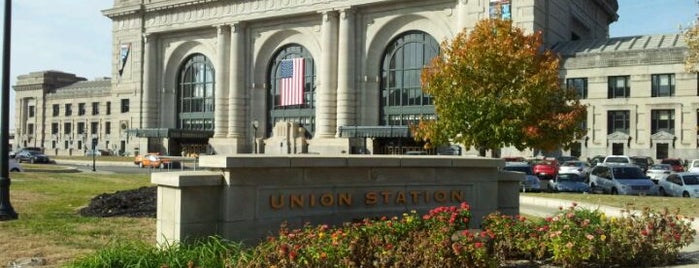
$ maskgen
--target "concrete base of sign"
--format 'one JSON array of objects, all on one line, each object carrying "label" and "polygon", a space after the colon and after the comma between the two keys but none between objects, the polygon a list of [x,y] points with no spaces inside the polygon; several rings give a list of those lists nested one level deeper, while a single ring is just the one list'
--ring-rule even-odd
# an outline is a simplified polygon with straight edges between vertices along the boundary
[{"label": "concrete base of sign", "polygon": [[517,214],[519,209],[519,186],[524,175],[500,170],[505,165],[502,159],[437,156],[357,156],[353,155],[333,156],[310,155],[270,156],[245,155],[225,156],[200,156],[201,171],[153,173],[151,179],[158,187],[157,238],[159,244],[172,243],[186,239],[217,235],[229,239],[254,244],[269,235],[275,235],[283,222],[292,227],[301,227],[304,223],[319,224],[338,224],[369,217],[398,216],[413,209],[422,215],[434,207],[458,205],[462,202],[470,203],[472,210],[472,227],[478,227],[486,214],[496,211],[511,215]]}]

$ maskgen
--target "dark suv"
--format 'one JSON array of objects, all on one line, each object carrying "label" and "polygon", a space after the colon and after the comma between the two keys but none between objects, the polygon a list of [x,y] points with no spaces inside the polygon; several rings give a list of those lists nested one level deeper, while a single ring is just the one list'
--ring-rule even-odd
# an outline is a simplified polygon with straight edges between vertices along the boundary
[{"label": "dark suv", "polygon": [[654,160],[650,157],[644,156],[631,156],[630,158],[633,164],[637,165],[638,166],[642,169],[644,173],[649,169],[647,168],[651,166],[654,164]]}]

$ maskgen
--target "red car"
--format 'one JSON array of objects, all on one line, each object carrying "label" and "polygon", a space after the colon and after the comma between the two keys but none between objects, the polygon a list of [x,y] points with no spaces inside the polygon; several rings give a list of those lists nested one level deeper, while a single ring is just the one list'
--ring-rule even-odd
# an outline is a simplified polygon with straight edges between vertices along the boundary
[{"label": "red car", "polygon": [[684,167],[683,162],[681,159],[675,158],[666,158],[661,161],[661,164],[668,164],[672,166],[672,170],[675,172],[684,172]]},{"label": "red car", "polygon": [[558,172],[558,165],[557,161],[553,160],[535,160],[532,164],[533,172],[536,176],[543,180],[549,180],[553,179],[557,176]]}]

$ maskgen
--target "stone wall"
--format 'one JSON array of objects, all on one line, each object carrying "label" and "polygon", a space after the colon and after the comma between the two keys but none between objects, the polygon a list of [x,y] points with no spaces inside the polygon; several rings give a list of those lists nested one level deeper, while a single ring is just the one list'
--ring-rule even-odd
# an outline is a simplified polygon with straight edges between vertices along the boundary
[{"label": "stone wall", "polygon": [[326,156],[312,155],[271,157],[267,156],[201,156],[200,166],[209,171],[153,173],[152,182],[158,185],[158,201],[157,238],[159,244],[170,243],[184,239],[212,235],[220,235],[229,239],[254,243],[268,235],[276,233],[283,221],[294,227],[301,227],[304,223],[319,224],[337,224],[369,217],[398,216],[413,209],[422,214],[435,207],[457,205],[464,201],[471,205],[473,215],[471,227],[478,227],[483,216],[498,210],[506,214],[516,215],[519,208],[519,183],[522,178],[521,174],[500,171],[504,164],[502,159],[456,157],[398,156],[373,157],[359,156]]}]

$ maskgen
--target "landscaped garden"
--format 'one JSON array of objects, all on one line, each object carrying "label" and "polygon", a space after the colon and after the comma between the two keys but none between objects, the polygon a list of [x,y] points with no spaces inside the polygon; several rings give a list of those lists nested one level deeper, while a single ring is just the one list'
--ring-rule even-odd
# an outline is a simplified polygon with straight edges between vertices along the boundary
[{"label": "landscaped garden", "polygon": [[[679,250],[693,241],[695,231],[689,225],[689,221],[678,213],[660,208],[644,209],[633,216],[610,218],[598,211],[579,208],[573,205],[545,218],[531,218],[493,214],[489,215],[482,226],[472,226],[469,204],[435,208],[424,216],[410,211],[401,216],[347,223],[342,226],[310,225],[297,229],[281,226],[279,233],[253,247],[216,237],[168,245],[155,245],[155,220],[151,218],[107,217],[83,217],[78,212],[97,196],[106,193],[149,186],[147,175],[102,174],[81,173],[58,169],[48,171],[45,166],[37,166],[38,173],[29,165],[26,172],[12,174],[12,202],[20,216],[19,220],[0,222],[0,236],[6,239],[0,245],[2,266],[19,257],[38,257],[46,259],[48,264],[73,267],[434,267],[535,267],[546,265],[567,267],[648,266],[672,264],[678,260]],[[661,205],[671,207],[673,199]]]}]

